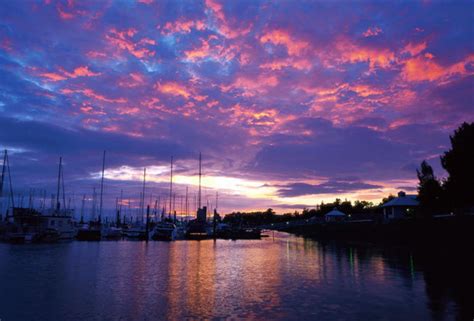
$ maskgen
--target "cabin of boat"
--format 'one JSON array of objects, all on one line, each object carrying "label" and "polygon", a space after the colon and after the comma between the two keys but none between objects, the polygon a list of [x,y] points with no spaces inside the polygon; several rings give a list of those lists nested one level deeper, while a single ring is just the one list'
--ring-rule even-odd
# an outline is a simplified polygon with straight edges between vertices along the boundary
[{"label": "cabin of boat", "polygon": [[72,219],[72,216],[60,213],[64,215],[43,215],[39,212],[33,209],[15,207],[17,208],[13,208],[13,215],[6,219],[11,223],[9,229],[5,234],[6,240],[14,243],[35,242],[51,242],[63,239],[72,239],[74,236],[74,231]]},{"label": "cabin of boat", "polygon": [[156,224],[156,225],[152,232],[152,239],[154,240],[171,241],[176,239],[177,235],[177,229],[176,225],[170,222],[164,222],[164,221]]}]

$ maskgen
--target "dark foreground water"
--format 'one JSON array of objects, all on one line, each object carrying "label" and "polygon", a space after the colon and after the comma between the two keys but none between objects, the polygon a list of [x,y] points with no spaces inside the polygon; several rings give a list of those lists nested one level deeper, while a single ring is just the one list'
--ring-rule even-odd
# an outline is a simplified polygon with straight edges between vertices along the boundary
[{"label": "dark foreground water", "polygon": [[471,285],[473,271],[466,267],[469,256],[461,260],[449,256],[441,256],[438,250],[429,255],[401,247],[376,247],[367,244],[357,245],[318,242],[284,234],[277,234],[261,241],[180,241],[171,243],[118,241],[114,242],[77,242],[49,245],[18,245],[0,244],[0,321],[66,320],[162,320],[207,319],[302,320],[437,320],[472,319],[471,314],[474,297]]}]

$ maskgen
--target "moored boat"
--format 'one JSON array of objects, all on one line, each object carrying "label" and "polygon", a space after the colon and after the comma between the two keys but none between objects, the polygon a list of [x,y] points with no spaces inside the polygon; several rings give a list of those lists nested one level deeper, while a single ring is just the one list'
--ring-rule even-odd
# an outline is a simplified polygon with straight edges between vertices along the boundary
[{"label": "moored boat", "polygon": [[152,232],[152,236],[150,237],[154,240],[167,241],[172,241],[176,239],[177,235],[177,230],[176,225],[170,222],[159,222],[155,227]]},{"label": "moored boat", "polygon": [[101,230],[100,225],[93,224],[89,225],[90,224],[85,224],[79,228],[76,237],[77,240],[82,241],[100,241],[101,239]]}]

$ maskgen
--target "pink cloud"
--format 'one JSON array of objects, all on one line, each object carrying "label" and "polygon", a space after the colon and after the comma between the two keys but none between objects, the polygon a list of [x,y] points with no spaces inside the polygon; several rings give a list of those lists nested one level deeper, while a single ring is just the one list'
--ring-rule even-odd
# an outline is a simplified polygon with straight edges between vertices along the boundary
[{"label": "pink cloud", "polygon": [[262,64],[258,67],[265,69],[276,70],[280,70],[288,67],[293,68],[299,70],[307,70],[311,69],[312,65],[311,61],[307,59],[298,59],[288,58],[286,59],[278,59],[265,63]]},{"label": "pink cloud", "polygon": [[118,114],[121,115],[130,115],[137,114],[140,110],[139,108],[135,107],[118,107],[117,110]]},{"label": "pink cloud", "polygon": [[341,40],[336,43],[335,46],[338,52],[336,59],[343,63],[350,63],[367,62],[371,71],[378,67],[379,68],[389,68],[394,63],[396,63],[396,57],[394,53],[388,49],[367,47],[357,45],[347,40]]},{"label": "pink cloud", "polygon": [[137,34],[137,29],[131,28],[121,31],[119,31],[114,28],[112,28],[105,37],[111,45],[120,49],[127,51],[131,54],[137,58],[141,59],[147,57],[151,57],[155,55],[155,52],[145,47],[147,45],[155,45],[156,43],[153,39],[143,38],[137,42],[134,42],[132,38]]},{"label": "pink cloud", "polygon": [[155,89],[159,90],[162,93],[171,95],[176,96],[180,96],[186,99],[189,99],[192,95],[192,93],[185,87],[176,82],[167,82],[165,83],[159,83],[155,84]]},{"label": "pink cloud", "polygon": [[371,37],[379,35],[381,32],[382,34],[382,29],[378,27],[369,27],[363,34],[364,37]]},{"label": "pink cloud", "polygon": [[172,22],[167,22],[162,29],[162,33],[166,34],[173,33],[189,33],[193,30],[191,29],[201,30],[205,30],[206,28],[206,24],[201,20],[183,20],[182,19]]},{"label": "pink cloud", "polygon": [[225,16],[223,10],[223,8],[221,4],[214,0],[205,0],[205,4],[213,13],[217,18],[224,21],[225,20]]},{"label": "pink cloud", "polygon": [[222,35],[227,38],[232,39],[243,36],[249,33],[252,28],[252,23],[244,27],[240,26],[236,26],[235,18],[232,22],[226,19],[223,8],[222,4],[215,0],[205,0],[205,4],[207,8],[217,19],[218,24],[217,26],[218,32]]},{"label": "pink cloud", "polygon": [[67,12],[63,11],[63,9],[59,6],[57,6],[57,10],[59,15],[61,19],[65,20],[69,20],[74,18],[75,16],[74,14]]},{"label": "pink cloud", "polygon": [[127,76],[122,78],[118,83],[119,86],[122,87],[132,88],[140,86],[144,84],[145,84],[145,77],[141,74],[137,72],[132,72]]},{"label": "pink cloud", "polygon": [[40,76],[47,79],[45,80],[54,81],[60,81],[68,79],[66,76],[60,74],[49,72],[45,72],[47,73],[40,73],[39,76]]},{"label": "pink cloud", "polygon": [[185,59],[189,61],[194,62],[207,59],[212,59],[221,63],[225,63],[233,60],[236,56],[240,54],[240,59],[245,59],[245,53],[237,45],[231,44],[227,46],[218,44],[211,45],[211,40],[215,40],[218,38],[215,36],[210,36],[207,40],[201,39],[201,43],[200,46],[194,48],[184,52]]},{"label": "pink cloud", "polygon": [[464,60],[446,67],[443,66],[428,57],[423,56],[419,56],[406,60],[402,72],[402,77],[408,81],[430,81],[443,80],[453,75],[462,75],[473,74],[473,72],[466,69],[466,65],[472,65],[474,62],[474,55],[470,55],[464,59]]},{"label": "pink cloud", "polygon": [[238,90],[242,91],[242,95],[246,97],[250,97],[255,96],[258,94],[262,94],[267,93],[270,88],[277,86],[279,82],[277,77],[273,75],[259,75],[257,78],[242,76],[237,77],[233,83],[227,86],[223,85],[221,87],[222,92],[228,92],[231,90]]},{"label": "pink cloud", "polygon": [[40,73],[39,76],[44,78],[49,81],[55,81],[53,82],[59,81],[81,77],[92,77],[101,75],[101,73],[92,71],[86,66],[81,66],[74,69],[73,72],[69,72],[61,68],[58,69],[60,70],[56,73],[52,72],[48,72]]},{"label": "pink cloud", "polygon": [[102,95],[97,93],[93,90],[88,88],[82,89],[71,89],[65,88],[60,91],[61,93],[69,95],[70,94],[78,93],[82,94],[87,97],[98,100],[111,103],[126,103],[127,99],[123,98],[111,99],[113,98],[108,98]]},{"label": "pink cloud", "polygon": [[198,47],[184,52],[186,59],[195,62],[195,61],[203,59],[211,55],[209,41],[205,40],[201,40],[201,45]]},{"label": "pink cloud", "polygon": [[417,44],[411,43],[410,43],[403,48],[402,53],[408,53],[412,56],[416,56],[427,48],[427,46],[426,42],[422,42]]},{"label": "pink cloud", "polygon": [[287,31],[281,30],[274,30],[263,34],[260,38],[260,42],[264,44],[265,43],[269,42],[275,45],[282,45],[286,47],[289,55],[301,55],[303,51],[309,47],[309,43],[304,41],[297,40],[291,37]]}]

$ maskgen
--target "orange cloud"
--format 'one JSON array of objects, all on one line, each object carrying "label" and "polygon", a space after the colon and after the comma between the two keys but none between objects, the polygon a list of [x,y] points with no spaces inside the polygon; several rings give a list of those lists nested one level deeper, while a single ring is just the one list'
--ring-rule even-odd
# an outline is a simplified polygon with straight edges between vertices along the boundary
[{"label": "orange cloud", "polygon": [[250,97],[254,96],[258,94],[262,94],[267,92],[269,88],[277,86],[279,82],[277,77],[272,75],[270,76],[264,75],[260,75],[256,78],[247,77],[241,76],[236,78],[236,79],[231,85],[225,86],[221,86],[221,89],[224,93],[235,89],[243,91],[242,95],[246,97]]},{"label": "orange cloud", "polygon": [[164,94],[167,94],[175,96],[180,96],[186,99],[190,98],[192,94],[191,93],[187,88],[181,85],[176,82],[169,82],[165,83],[157,83],[154,87]]},{"label": "orange cloud", "polygon": [[227,46],[219,45],[215,45],[211,47],[210,41],[216,38],[216,36],[210,36],[208,40],[201,39],[201,45],[195,48],[184,52],[186,60],[193,62],[206,59],[212,59],[220,62],[221,63],[225,63],[234,59],[241,49],[237,46],[232,44]]},{"label": "orange cloud", "polygon": [[350,89],[355,92],[360,96],[362,97],[366,97],[374,95],[379,95],[383,93],[383,92],[372,87],[365,85],[357,85],[355,86],[351,86]]},{"label": "orange cloud", "polygon": [[466,69],[466,65],[474,63],[474,55],[471,55],[462,61],[447,67],[443,67],[431,59],[424,56],[415,57],[407,60],[402,71],[402,77],[408,81],[434,81],[447,78],[448,77],[457,74],[464,75],[469,74],[473,74],[473,72]]},{"label": "orange cloud", "polygon": [[70,78],[83,77],[91,77],[101,75],[101,73],[96,73],[90,70],[89,69],[87,66],[81,66],[76,68],[75,68],[73,72],[72,73],[68,73],[66,72],[64,73],[70,77]]},{"label": "orange cloud", "polygon": [[211,55],[210,52],[210,46],[208,41],[206,40],[202,40],[201,42],[201,46],[184,52],[186,59],[195,62],[195,61],[203,59]]},{"label": "orange cloud", "polygon": [[156,43],[153,39],[143,38],[139,42],[135,42],[131,39],[137,34],[137,30],[133,28],[128,29],[123,31],[119,31],[114,28],[112,28],[106,36],[106,38],[110,44],[122,50],[128,51],[131,54],[137,58],[141,59],[147,57],[151,57],[155,55],[155,52],[145,47],[145,45],[155,45]]},{"label": "orange cloud", "polygon": [[68,78],[64,76],[56,73],[52,73],[48,72],[46,73],[40,73],[39,76],[40,76],[47,79],[47,80],[54,81],[54,82],[59,81],[65,80]]},{"label": "orange cloud", "polygon": [[395,54],[391,51],[387,49],[382,49],[358,46],[348,41],[343,40],[336,43],[336,48],[341,56],[335,59],[345,63],[352,63],[365,62],[369,63],[370,71],[377,67],[382,68],[389,68],[392,63],[396,62]]},{"label": "orange cloud", "polygon": [[167,22],[163,28],[161,32],[165,34],[176,33],[190,33],[193,29],[202,30],[206,29],[206,25],[203,21],[199,20],[176,20],[178,21],[171,22]]},{"label": "orange cloud", "polygon": [[55,82],[73,78],[82,77],[92,77],[101,75],[101,73],[97,72],[97,73],[92,71],[86,66],[81,66],[74,69],[73,72],[69,72],[61,68],[60,68],[58,73],[48,72],[39,74],[40,77],[46,78],[46,80]]},{"label": "orange cloud", "polygon": [[304,41],[297,40],[290,37],[289,33],[283,30],[274,30],[264,34],[260,38],[260,43],[265,43],[269,42],[275,45],[282,45],[286,47],[289,55],[300,55],[303,51],[309,47],[309,43]]},{"label": "orange cloud", "polygon": [[412,56],[416,56],[427,48],[427,46],[426,42],[421,42],[423,43],[416,44],[410,43],[403,48],[402,53],[408,53]]}]

